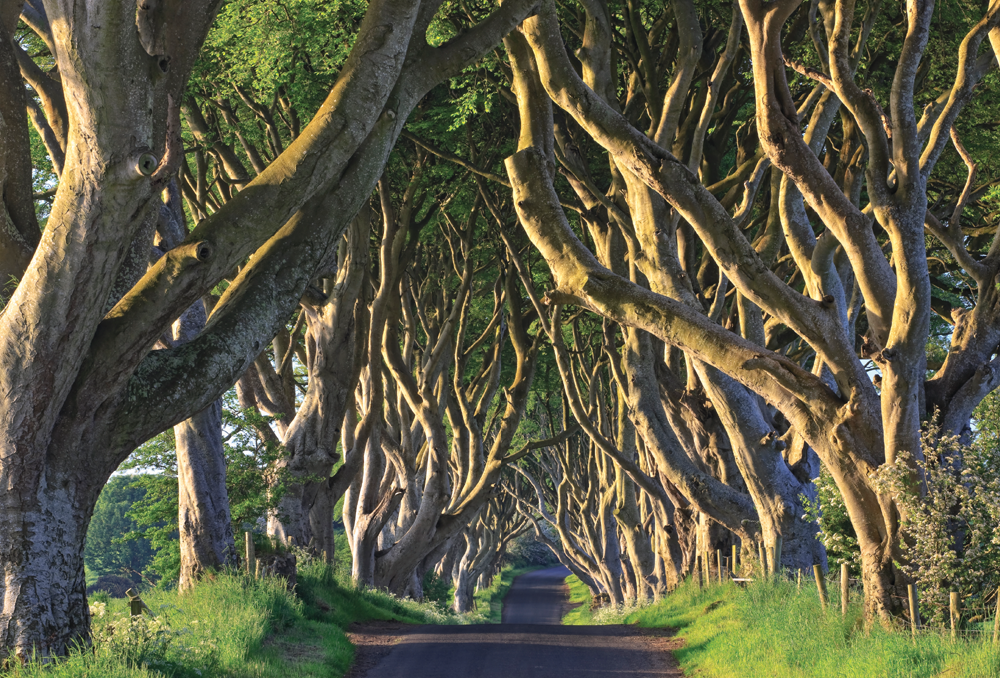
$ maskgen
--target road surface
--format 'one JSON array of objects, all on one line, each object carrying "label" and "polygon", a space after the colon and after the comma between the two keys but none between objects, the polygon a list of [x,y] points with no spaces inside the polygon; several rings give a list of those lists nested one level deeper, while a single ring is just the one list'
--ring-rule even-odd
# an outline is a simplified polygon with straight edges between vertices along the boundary
[{"label": "road surface", "polygon": [[565,568],[560,567],[528,573],[515,580],[504,603],[502,625],[440,626],[411,626],[384,623],[358,626],[350,638],[358,647],[357,664],[349,675],[353,678],[638,678],[679,678],[683,675],[669,651],[676,646],[675,641],[660,630],[643,630],[627,626],[560,626],[559,622],[566,609]]},{"label": "road surface", "polygon": [[534,571],[516,578],[504,600],[502,612],[502,623],[511,624],[560,625],[562,617],[570,610],[567,601],[568,592],[564,580],[570,573],[568,569],[562,566]]}]

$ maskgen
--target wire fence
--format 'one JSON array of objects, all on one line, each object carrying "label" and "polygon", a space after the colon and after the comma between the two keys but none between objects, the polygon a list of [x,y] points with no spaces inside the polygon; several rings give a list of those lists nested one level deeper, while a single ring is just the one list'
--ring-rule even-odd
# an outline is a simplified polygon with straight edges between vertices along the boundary
[{"label": "wire fence", "polygon": [[[994,644],[1000,644],[1000,588],[964,596],[951,591],[949,603],[920,599],[919,592],[913,586],[913,600],[908,596],[890,594],[891,598],[900,602],[900,620],[914,636],[933,636],[969,639],[992,639]],[[844,603],[844,592],[848,601],[864,600],[863,581],[859,578],[847,576],[845,587],[842,567],[840,574],[832,570],[822,574],[818,566],[813,571],[781,569],[773,572],[768,571],[766,556],[759,559],[744,559],[740,561],[736,555],[724,555],[720,550],[698,554],[693,564],[695,578],[701,584],[729,581],[745,587],[758,580],[778,579],[791,583],[796,583],[799,590],[804,586],[815,587],[823,608],[840,609],[845,615],[849,608]],[[945,623],[928,623],[921,611],[930,608],[941,610]],[[914,622],[911,603],[915,604],[917,618]]]}]

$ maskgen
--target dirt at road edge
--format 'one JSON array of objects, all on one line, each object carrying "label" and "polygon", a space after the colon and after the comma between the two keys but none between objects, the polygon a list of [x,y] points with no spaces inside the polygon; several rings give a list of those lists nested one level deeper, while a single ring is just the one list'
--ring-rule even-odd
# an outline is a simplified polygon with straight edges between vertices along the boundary
[{"label": "dirt at road edge", "polygon": [[384,621],[355,623],[350,626],[346,634],[348,639],[355,647],[355,655],[354,662],[343,678],[362,678],[367,675],[369,670],[374,667],[391,652],[392,648],[412,629],[417,626],[400,622]]}]

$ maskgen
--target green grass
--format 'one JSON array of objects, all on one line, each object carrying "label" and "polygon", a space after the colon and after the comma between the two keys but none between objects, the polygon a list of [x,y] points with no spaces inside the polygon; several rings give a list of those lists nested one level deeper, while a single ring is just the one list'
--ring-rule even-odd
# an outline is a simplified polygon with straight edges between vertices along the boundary
[{"label": "green grass", "polygon": [[830,590],[833,605],[827,613],[821,610],[815,588],[803,586],[801,593],[791,581],[756,582],[745,590],[726,584],[701,589],[689,582],[659,602],[636,609],[599,611],[593,616],[598,623],[626,623],[649,627],[675,627],[685,646],[674,652],[686,674],[707,678],[870,678],[1000,678],[1000,653],[991,646],[989,634],[982,640],[951,640],[946,633],[926,631],[914,642],[907,630],[889,631],[879,626],[865,630],[860,603],[852,604],[846,617],[841,615],[836,590]]},{"label": "green grass", "polygon": [[434,605],[403,601],[379,591],[358,589],[335,575],[333,569],[318,563],[301,565],[295,594],[287,592],[284,581],[274,578],[255,580],[238,573],[217,574],[187,593],[153,590],[142,595],[157,617],[130,621],[127,600],[98,595],[90,602],[97,608],[104,606],[103,614],[95,617],[93,626],[95,639],[94,650],[74,652],[49,667],[34,662],[1,675],[12,678],[106,678],[201,677],[244,678],[335,677],[343,675],[353,660],[354,650],[344,632],[353,621],[394,620],[411,623],[459,623],[482,620],[443,614]]},{"label": "green grass", "polygon": [[574,608],[563,617],[562,624],[567,625],[589,625],[594,624],[593,613],[591,606],[592,597],[589,588],[575,575],[570,575],[565,580],[569,588],[569,604],[575,604]]}]

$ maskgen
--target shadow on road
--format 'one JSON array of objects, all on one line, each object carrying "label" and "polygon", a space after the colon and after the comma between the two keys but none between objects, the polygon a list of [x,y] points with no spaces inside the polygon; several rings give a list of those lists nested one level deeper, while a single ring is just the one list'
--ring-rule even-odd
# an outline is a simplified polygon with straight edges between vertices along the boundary
[{"label": "shadow on road", "polygon": [[358,647],[357,661],[348,678],[571,678],[576,676],[627,678],[681,678],[682,674],[670,652],[677,647],[677,641],[664,630],[621,626],[559,626],[560,621],[567,608],[567,588],[563,581],[570,572],[559,566],[522,575],[515,580],[504,603],[502,625],[438,626],[410,626],[385,622],[375,625],[361,625],[352,630],[351,639]]}]

